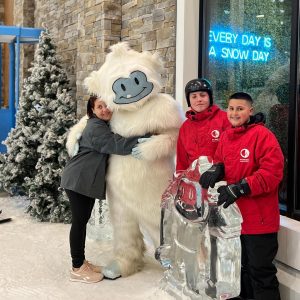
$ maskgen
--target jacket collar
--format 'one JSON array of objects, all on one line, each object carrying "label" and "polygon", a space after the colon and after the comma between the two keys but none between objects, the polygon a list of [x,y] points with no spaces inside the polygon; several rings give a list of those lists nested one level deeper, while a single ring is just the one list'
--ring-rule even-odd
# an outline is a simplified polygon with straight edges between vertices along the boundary
[{"label": "jacket collar", "polygon": [[186,112],[186,118],[192,121],[200,121],[208,119],[210,119],[216,115],[216,114],[220,109],[218,106],[214,105],[212,105],[202,112],[197,113],[192,110],[190,110]]},{"label": "jacket collar", "polygon": [[250,118],[250,122],[244,125],[237,127],[233,127],[227,130],[228,136],[228,138],[233,140],[234,139],[241,137],[239,136],[241,135],[255,127],[260,126],[264,126],[264,123],[262,122],[252,122]]}]

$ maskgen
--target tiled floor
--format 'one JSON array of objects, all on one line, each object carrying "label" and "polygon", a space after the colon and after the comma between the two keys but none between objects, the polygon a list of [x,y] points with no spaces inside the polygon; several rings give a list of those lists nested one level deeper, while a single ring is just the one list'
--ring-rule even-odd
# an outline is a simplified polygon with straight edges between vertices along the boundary
[{"label": "tiled floor", "polygon": [[[146,259],[146,265],[143,271],[127,278],[123,278],[113,281],[105,280],[96,284],[73,283],[68,280],[68,272],[70,265],[68,238],[70,225],[60,224],[40,223],[34,220],[24,213],[24,198],[8,197],[4,193],[0,197],[0,207],[3,211],[0,217],[13,217],[11,222],[0,224],[0,255],[1,259],[0,272],[0,299],[5,300],[77,300],[93,299],[110,300],[135,300],[139,299],[158,300],[167,300],[172,298],[158,289],[158,283],[163,274],[160,267],[149,255]],[[93,262],[102,265],[106,263],[111,256],[112,248],[110,240],[99,242],[88,240],[86,247],[87,258]]]}]

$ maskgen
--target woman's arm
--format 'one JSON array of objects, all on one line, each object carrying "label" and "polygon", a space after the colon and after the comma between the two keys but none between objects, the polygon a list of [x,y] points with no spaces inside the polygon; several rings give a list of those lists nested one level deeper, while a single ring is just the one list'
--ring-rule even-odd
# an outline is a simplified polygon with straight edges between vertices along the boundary
[{"label": "woman's arm", "polygon": [[91,139],[92,147],[97,151],[101,153],[111,154],[126,155],[130,154],[133,147],[138,143],[138,139],[146,136],[138,136],[130,137],[126,138],[118,134],[113,133],[105,122],[98,122],[91,125],[93,126],[92,130],[92,135]]}]

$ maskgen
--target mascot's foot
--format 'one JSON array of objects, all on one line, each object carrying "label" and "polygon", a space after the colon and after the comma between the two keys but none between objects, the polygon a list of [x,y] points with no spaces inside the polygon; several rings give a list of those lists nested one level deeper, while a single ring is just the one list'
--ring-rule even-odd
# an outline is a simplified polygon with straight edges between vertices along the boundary
[{"label": "mascot's foot", "polygon": [[117,261],[112,261],[112,262],[103,268],[102,272],[105,278],[114,280],[120,277],[121,277],[121,272],[119,264]]}]

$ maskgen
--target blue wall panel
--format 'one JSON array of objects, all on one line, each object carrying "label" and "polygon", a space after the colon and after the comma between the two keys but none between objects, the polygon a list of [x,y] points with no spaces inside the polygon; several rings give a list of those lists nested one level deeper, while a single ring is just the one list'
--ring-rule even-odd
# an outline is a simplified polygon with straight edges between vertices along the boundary
[{"label": "blue wall panel", "polygon": [[[9,108],[2,108],[1,105],[2,100],[0,95],[0,153],[6,153],[6,146],[2,145],[1,142],[5,140],[8,135],[10,131],[15,125],[15,121],[16,111],[18,107],[19,97],[19,78],[20,56],[20,44],[25,43],[38,43],[40,34],[42,29],[31,28],[10,26],[4,26],[0,25],[0,43],[8,43],[9,45],[9,98],[8,100],[9,104]],[[0,91],[2,84],[2,76],[1,63],[3,64],[0,57]],[[0,56],[1,54],[1,44],[0,45]]]},{"label": "blue wall panel", "polygon": [[13,126],[12,124],[13,122],[13,118],[11,112],[11,110],[7,109],[0,109],[0,149],[0,153],[5,153],[7,149],[6,150],[6,146],[2,144],[2,141],[4,141],[8,135],[8,134]]}]

